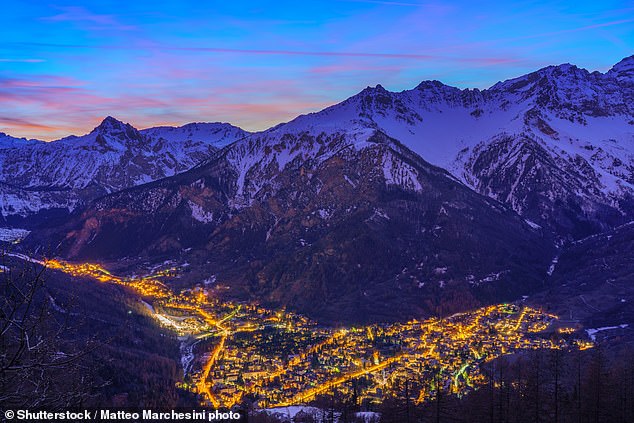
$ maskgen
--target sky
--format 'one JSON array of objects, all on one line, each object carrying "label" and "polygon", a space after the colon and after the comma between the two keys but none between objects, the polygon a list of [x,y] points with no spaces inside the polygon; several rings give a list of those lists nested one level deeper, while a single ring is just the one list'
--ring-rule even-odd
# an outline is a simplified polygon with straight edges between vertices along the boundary
[{"label": "sky", "polygon": [[501,80],[513,78],[551,64],[572,63],[592,71],[605,71],[624,57],[634,54],[634,6],[630,0],[572,1],[426,1],[422,0],[248,1],[104,1],[25,0],[5,3],[0,31],[0,130],[13,136],[51,140],[71,134],[86,134],[108,114],[139,128],[161,125],[180,125],[190,122],[228,122],[248,130],[260,130],[339,102],[369,86],[380,84],[390,91],[412,89],[423,80],[436,80],[462,88],[486,88]]}]

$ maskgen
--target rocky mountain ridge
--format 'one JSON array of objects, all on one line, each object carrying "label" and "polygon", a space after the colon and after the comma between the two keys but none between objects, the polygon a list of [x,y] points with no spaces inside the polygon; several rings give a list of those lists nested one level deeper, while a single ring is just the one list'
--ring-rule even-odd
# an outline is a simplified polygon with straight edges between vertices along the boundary
[{"label": "rocky mountain ridge", "polygon": [[84,136],[71,136],[52,142],[18,139],[7,136],[0,138],[0,214],[7,220],[17,219],[22,220],[38,213],[43,215],[56,211],[60,214],[67,213],[97,197],[126,188],[183,172],[206,158],[217,149],[245,136],[247,132],[228,124],[215,123],[205,124],[190,124],[179,128],[163,127],[151,128],[140,131],[111,117],[106,117],[98,127]]},{"label": "rocky mountain ridge", "polygon": [[563,239],[576,239],[631,220],[634,206],[634,111],[631,106],[634,95],[633,57],[628,57],[604,74],[584,70],[568,64],[548,67],[524,76],[499,83],[486,90],[462,90],[434,81],[425,81],[412,90],[394,93],[379,86],[367,89],[345,101],[318,113],[302,116],[276,130],[286,131],[301,128],[316,131],[359,125],[378,129],[397,139],[433,164],[445,168],[476,191],[501,201],[528,218],[554,231]]}]

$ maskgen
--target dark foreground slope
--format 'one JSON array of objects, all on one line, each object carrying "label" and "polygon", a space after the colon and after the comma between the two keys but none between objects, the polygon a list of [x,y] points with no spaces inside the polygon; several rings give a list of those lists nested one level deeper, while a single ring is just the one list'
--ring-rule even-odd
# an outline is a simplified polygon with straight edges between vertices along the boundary
[{"label": "dark foreground slope", "polygon": [[170,333],[158,328],[147,315],[144,307],[133,300],[118,287],[75,278],[1,255],[0,263],[0,323],[3,329],[0,338],[2,349],[0,356],[0,403],[4,409],[45,409],[51,411],[85,407],[118,408],[141,407],[160,409],[169,409],[188,401],[176,388],[175,383],[182,378],[177,340]]},{"label": "dark foreground slope", "polygon": [[617,344],[621,343],[620,338],[626,338],[627,342],[634,342],[634,265],[634,224],[630,223],[619,227],[600,235],[593,236],[575,243],[563,250],[558,259],[552,275],[548,282],[549,288],[530,301],[548,306],[563,318],[580,322],[587,328],[593,329],[610,328],[592,334],[598,339],[615,338]]}]

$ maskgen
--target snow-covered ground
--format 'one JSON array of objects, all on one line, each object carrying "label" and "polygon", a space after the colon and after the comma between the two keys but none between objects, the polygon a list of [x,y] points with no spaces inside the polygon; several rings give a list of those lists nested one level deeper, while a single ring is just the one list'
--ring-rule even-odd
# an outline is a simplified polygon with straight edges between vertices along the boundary
[{"label": "snow-covered ground", "polygon": [[559,261],[559,255],[556,255],[552,260],[547,272],[548,276],[552,276],[552,275],[554,272]]},{"label": "snow-covered ground", "polygon": [[[330,411],[311,406],[297,405],[293,406],[271,408],[263,410],[265,412],[270,415],[289,423],[300,413],[306,414],[312,416],[317,421],[330,421]],[[365,411],[367,412],[359,412],[355,413],[355,418],[358,418],[365,423],[378,423],[380,419],[380,413]],[[333,415],[333,423],[340,423],[341,419],[340,413],[335,412]]]},{"label": "snow-covered ground", "polygon": [[[320,416],[329,416],[328,410],[323,410],[315,407],[298,405],[296,406],[292,406],[271,408],[263,410],[268,414],[286,422],[292,422],[295,417],[300,413],[307,414],[317,418],[317,421],[321,421]],[[334,422],[338,422],[339,418],[339,413],[334,413]]]},{"label": "snow-covered ground", "polygon": [[586,329],[586,332],[588,335],[592,340],[592,341],[596,341],[597,333],[605,331],[613,330],[618,329],[624,329],[629,327],[629,325],[627,324],[621,324],[617,326],[614,326],[604,327],[598,328]]},{"label": "snow-covered ground", "polygon": [[30,231],[24,229],[14,228],[0,228],[0,241],[9,242],[13,242],[22,239],[28,235]]}]

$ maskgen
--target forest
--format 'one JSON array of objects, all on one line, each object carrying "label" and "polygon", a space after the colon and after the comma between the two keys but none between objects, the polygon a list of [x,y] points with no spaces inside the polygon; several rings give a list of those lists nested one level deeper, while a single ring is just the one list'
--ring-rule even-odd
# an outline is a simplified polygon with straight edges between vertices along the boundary
[{"label": "forest", "polygon": [[120,287],[74,279],[34,264],[20,261],[4,255],[0,257],[0,328],[0,403],[8,409],[17,408],[60,410],[96,407],[139,407],[169,409],[182,405],[196,405],[195,398],[176,388],[177,381],[182,380],[178,343],[171,333],[155,325],[140,302],[129,298]]}]

